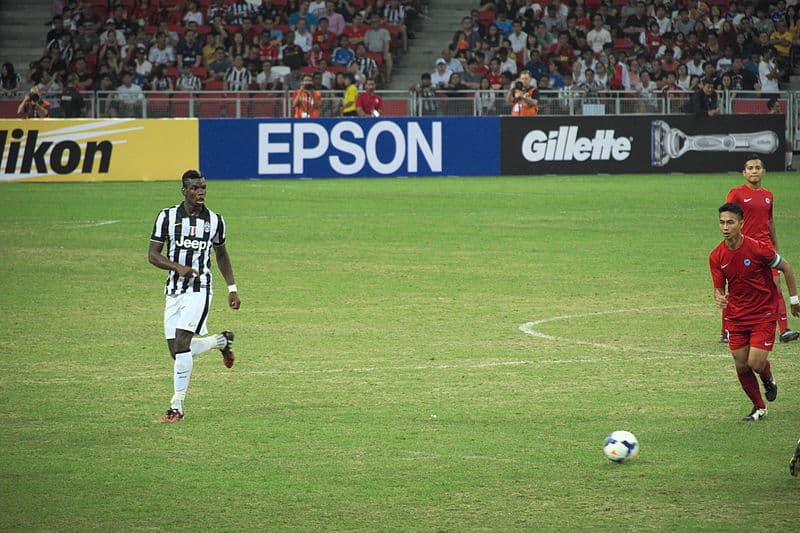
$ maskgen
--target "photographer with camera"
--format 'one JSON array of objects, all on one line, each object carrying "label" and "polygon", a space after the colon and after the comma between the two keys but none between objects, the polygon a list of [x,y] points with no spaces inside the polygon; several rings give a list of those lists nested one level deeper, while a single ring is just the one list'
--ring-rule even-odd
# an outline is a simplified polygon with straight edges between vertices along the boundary
[{"label": "photographer with camera", "polygon": [[33,86],[18,107],[17,114],[26,116],[24,118],[47,118],[49,115],[50,102],[42,99],[38,87]]},{"label": "photographer with camera", "polygon": [[314,90],[312,75],[308,74],[304,74],[302,80],[301,86],[292,96],[293,118],[316,118],[320,116],[320,111],[322,99],[320,91]]},{"label": "photographer with camera", "polygon": [[537,85],[529,70],[523,70],[520,74],[519,78],[516,82],[512,84],[506,96],[506,102],[512,105],[511,116],[534,116],[538,114],[538,110],[539,104],[537,90]]}]

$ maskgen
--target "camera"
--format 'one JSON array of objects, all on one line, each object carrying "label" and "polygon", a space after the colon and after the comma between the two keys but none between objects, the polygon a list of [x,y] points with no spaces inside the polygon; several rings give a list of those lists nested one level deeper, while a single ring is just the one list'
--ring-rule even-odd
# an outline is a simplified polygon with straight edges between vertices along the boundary
[{"label": "camera", "polygon": [[30,100],[33,102],[38,102],[40,99],[40,95],[37,93],[31,93],[30,96]]},{"label": "camera", "polygon": [[302,87],[306,90],[309,91],[313,90],[314,87],[313,84],[307,84]]},{"label": "camera", "polygon": [[521,91],[525,89],[523,84],[521,81],[517,81],[514,86],[516,90],[520,90]]}]

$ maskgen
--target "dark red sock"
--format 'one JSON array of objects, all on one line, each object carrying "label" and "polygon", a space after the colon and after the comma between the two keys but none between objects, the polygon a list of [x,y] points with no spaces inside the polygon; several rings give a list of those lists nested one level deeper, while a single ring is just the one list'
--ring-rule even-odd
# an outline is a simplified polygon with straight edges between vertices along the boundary
[{"label": "dark red sock", "polygon": [[737,376],[746,394],[751,400],[754,406],[761,409],[765,408],[765,404],[761,394],[760,388],[755,373],[749,368],[744,372],[737,372]]},{"label": "dark red sock", "polygon": [[785,303],[784,299],[782,295],[778,295],[777,301],[778,307],[778,317],[777,324],[779,333],[782,333],[788,329],[788,325],[787,312]]},{"label": "dark red sock", "polygon": [[722,318],[721,335],[724,335],[726,331],[725,324],[725,309],[722,309]]},{"label": "dark red sock", "polygon": [[762,380],[768,382],[772,377],[770,361],[766,360],[763,368],[761,372],[760,371],[760,376]]}]

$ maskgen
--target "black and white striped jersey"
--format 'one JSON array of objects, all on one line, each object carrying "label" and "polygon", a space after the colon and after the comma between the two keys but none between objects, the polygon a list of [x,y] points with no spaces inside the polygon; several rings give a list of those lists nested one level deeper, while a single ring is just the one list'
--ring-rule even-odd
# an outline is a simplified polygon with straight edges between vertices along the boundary
[{"label": "black and white striped jersey", "polygon": [[170,271],[166,283],[165,294],[174,295],[211,289],[212,276],[211,263],[211,246],[219,246],[225,243],[225,225],[223,217],[204,207],[198,216],[189,216],[182,202],[180,204],[164,209],[159,213],[154,224],[151,240],[166,244],[168,259],[185,266],[191,266],[201,274],[197,277],[181,277],[174,271]]},{"label": "black and white striped jersey", "polygon": [[228,84],[228,90],[235,91],[243,91],[247,89],[252,80],[252,77],[248,69],[243,67],[239,70],[236,66],[229,68],[225,74],[224,79]]}]

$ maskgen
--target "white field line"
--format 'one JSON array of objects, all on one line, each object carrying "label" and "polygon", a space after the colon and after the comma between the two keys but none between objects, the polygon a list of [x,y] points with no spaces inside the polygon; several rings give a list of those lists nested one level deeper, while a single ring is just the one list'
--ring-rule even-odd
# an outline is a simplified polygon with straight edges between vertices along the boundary
[{"label": "white field line", "polygon": [[118,220],[100,220],[98,221],[93,221],[79,222],[75,224],[65,225],[65,227],[75,229],[93,227],[97,227],[107,225],[115,224],[121,222]]},{"label": "white field line", "polygon": [[[691,307],[709,307],[705,304],[683,304],[678,305],[609,310],[557,316],[541,319],[523,324],[518,328],[523,332],[534,337],[571,344],[574,344],[612,351],[633,351],[647,353],[665,354],[663,356],[645,358],[649,360],[658,359],[672,359],[687,356],[727,359],[731,357],[729,353],[723,354],[704,353],[657,349],[623,344],[609,344],[550,335],[541,332],[534,329],[538,325],[561,320],[569,320],[615,314],[640,313],[673,309],[685,309]],[[591,359],[579,360],[576,362],[600,362],[608,360],[607,358],[595,358]]]},{"label": "white field line", "polygon": [[[466,364],[441,364],[394,366],[347,367],[320,369],[285,369],[232,371],[212,370],[213,375],[226,376],[277,376],[354,374],[387,372],[411,372],[435,370],[464,369],[477,369],[534,365],[590,364],[606,363],[614,358],[613,354],[606,357],[592,357],[561,359],[494,361]],[[616,310],[609,310],[551,317],[522,324],[518,329],[529,335],[540,338],[612,351],[635,351],[645,353],[663,354],[638,359],[652,361],[677,359],[688,356],[729,359],[731,355],[663,350],[624,345],[614,345],[548,335],[534,330],[535,326],[550,322],[605,315],[687,308],[704,306],[704,304],[693,304]],[[171,380],[171,374],[166,367],[164,372],[155,374],[133,374],[121,376],[96,375],[79,378],[70,377],[39,379],[27,379],[16,376],[13,381],[28,384],[77,384],[94,383],[98,381],[114,381]],[[264,361],[268,356],[252,358]]]}]

